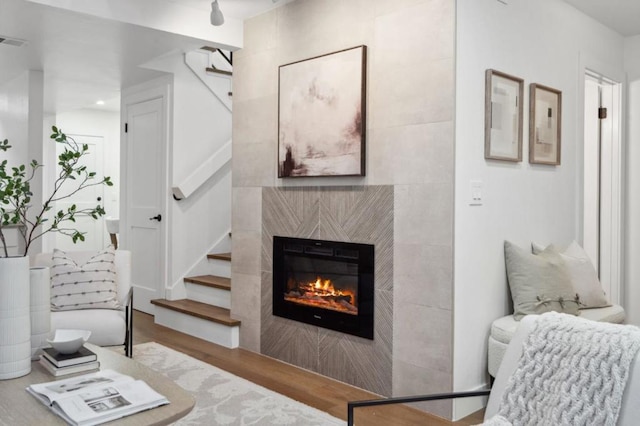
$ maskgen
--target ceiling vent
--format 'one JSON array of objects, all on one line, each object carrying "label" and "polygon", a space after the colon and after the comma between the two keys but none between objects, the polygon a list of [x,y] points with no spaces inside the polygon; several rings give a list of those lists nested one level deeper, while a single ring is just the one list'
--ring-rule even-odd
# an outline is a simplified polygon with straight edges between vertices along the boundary
[{"label": "ceiling vent", "polygon": [[8,45],[17,47],[21,47],[25,45],[27,42],[26,40],[19,39],[0,35],[0,45]]}]

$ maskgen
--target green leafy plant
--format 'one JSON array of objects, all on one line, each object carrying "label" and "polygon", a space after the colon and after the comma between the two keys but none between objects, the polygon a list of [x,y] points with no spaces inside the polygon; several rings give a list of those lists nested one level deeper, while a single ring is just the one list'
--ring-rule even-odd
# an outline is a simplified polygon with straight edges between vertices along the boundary
[{"label": "green leafy plant", "polygon": [[[74,243],[85,240],[84,234],[72,226],[78,217],[89,217],[96,219],[106,213],[100,204],[93,208],[79,209],[74,205],[50,214],[56,203],[63,200],[88,187],[100,185],[113,186],[109,177],[98,178],[95,172],[89,171],[81,160],[88,152],[88,145],[78,143],[53,125],[50,138],[63,146],[63,152],[58,155],[59,172],[53,184],[51,193],[34,214],[30,213],[33,208],[31,184],[41,166],[36,160],[32,160],[28,167],[24,165],[9,167],[6,159],[0,162],[0,251],[0,257],[8,257],[7,243],[3,232],[7,226],[17,226],[24,241],[24,255],[26,256],[33,241],[48,233],[59,233],[70,237]],[[7,139],[0,141],[0,151],[6,152],[11,147]],[[64,183],[75,181],[74,186]]]}]

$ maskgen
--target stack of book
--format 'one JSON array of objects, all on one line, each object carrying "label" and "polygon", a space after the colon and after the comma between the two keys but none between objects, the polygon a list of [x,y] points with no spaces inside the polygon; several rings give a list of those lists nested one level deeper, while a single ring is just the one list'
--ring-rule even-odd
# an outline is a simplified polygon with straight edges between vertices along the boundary
[{"label": "stack of book", "polygon": [[95,353],[83,346],[77,352],[70,354],[62,354],[52,348],[44,348],[39,362],[43,367],[53,375],[58,376],[97,369],[101,366]]}]

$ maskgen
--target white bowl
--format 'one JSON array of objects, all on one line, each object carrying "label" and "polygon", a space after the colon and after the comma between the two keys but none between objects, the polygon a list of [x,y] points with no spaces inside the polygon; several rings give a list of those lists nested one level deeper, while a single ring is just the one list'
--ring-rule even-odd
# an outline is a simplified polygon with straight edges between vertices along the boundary
[{"label": "white bowl", "polygon": [[59,329],[55,331],[54,339],[47,339],[47,341],[57,352],[64,354],[70,354],[78,351],[81,346],[88,341],[92,331],[86,330]]}]

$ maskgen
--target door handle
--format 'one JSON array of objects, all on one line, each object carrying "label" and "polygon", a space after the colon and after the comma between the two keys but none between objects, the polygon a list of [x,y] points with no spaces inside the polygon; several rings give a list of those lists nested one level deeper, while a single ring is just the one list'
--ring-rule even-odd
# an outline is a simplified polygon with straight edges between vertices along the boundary
[{"label": "door handle", "polygon": [[161,222],[162,218],[161,214],[157,214],[159,215],[149,218],[149,220],[158,220],[156,221]]}]

